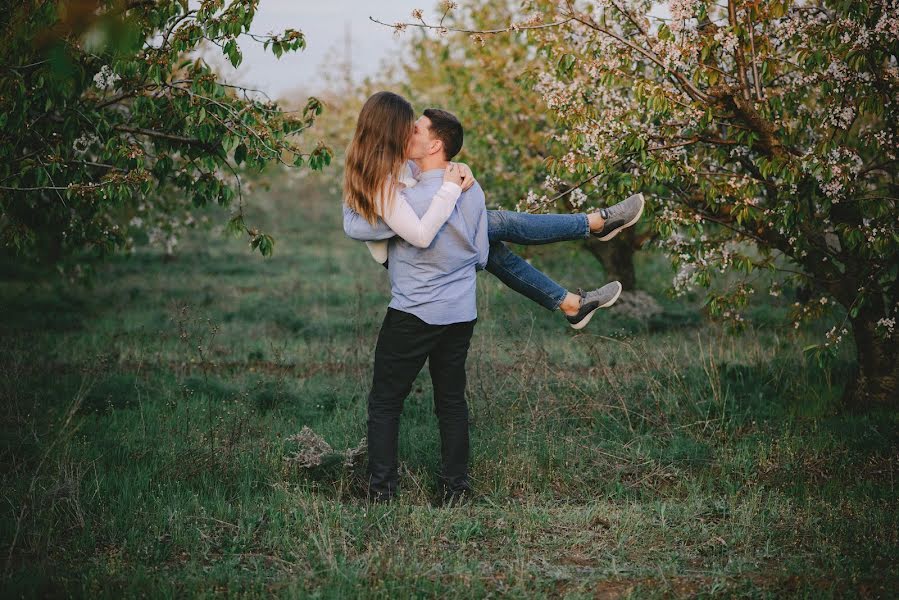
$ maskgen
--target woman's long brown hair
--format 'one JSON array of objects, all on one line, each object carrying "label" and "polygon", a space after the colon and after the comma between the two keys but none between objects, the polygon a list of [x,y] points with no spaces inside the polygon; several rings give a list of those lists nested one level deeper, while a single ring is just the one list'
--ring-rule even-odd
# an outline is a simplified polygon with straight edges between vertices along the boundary
[{"label": "woman's long brown hair", "polygon": [[[387,205],[394,195],[404,161],[406,146],[414,127],[414,114],[411,104],[399,95],[384,91],[372,95],[365,103],[359,115],[353,138],[347,150],[345,163],[344,198],[346,204],[371,223],[375,224],[379,213],[384,214],[393,207]],[[376,207],[375,202],[380,197],[380,206]]]}]

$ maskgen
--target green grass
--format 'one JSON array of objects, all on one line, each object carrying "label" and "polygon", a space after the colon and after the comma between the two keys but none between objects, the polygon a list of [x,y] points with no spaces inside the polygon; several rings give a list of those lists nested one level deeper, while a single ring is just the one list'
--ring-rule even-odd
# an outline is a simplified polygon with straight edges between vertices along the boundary
[{"label": "green grass", "polygon": [[[800,350],[816,332],[778,326],[788,301],[776,298],[749,313],[749,329],[736,335],[704,320],[695,301],[660,298],[667,311],[648,324],[626,323],[603,313],[577,334],[561,318],[507,291],[487,274],[478,275],[479,318],[468,361],[468,395],[472,420],[472,476],[480,497],[473,505],[452,510],[431,506],[439,448],[429,380],[423,370],[406,403],[400,432],[402,500],[391,507],[367,506],[360,496],[361,468],[332,461],[309,471],[285,459],[294,449],[286,439],[308,425],[338,451],[356,446],[364,435],[373,346],[390,295],[385,272],[371,261],[363,246],[343,238],[338,201],[309,190],[278,186],[254,199],[255,219],[277,238],[275,256],[264,261],[241,241],[194,231],[171,262],[150,249],[100,265],[94,289],[76,288],[9,261],[2,265],[0,335],[4,512],[0,534],[4,596],[150,596],[439,597],[500,595],[514,597],[891,597],[897,590],[897,417],[891,413],[843,414],[837,403],[850,366],[845,357],[823,368],[809,362]],[[533,262],[572,288],[604,280],[594,260],[570,244],[528,249]],[[642,255],[637,268],[646,288],[660,295],[670,274],[660,257]]]}]

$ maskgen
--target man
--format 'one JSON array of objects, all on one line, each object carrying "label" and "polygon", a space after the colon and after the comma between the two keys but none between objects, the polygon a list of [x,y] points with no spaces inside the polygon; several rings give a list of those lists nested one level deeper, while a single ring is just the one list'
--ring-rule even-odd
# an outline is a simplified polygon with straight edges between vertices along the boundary
[{"label": "man", "polygon": [[[554,214],[537,215],[501,210],[487,210],[489,255],[485,269],[511,289],[550,311],[561,311],[572,328],[579,331],[588,324],[598,309],[607,308],[614,304],[622,290],[620,282],[612,281],[596,289],[585,291],[579,288],[574,294],[510,250],[504,242],[537,245],[594,237],[605,242],[638,221],[645,205],[643,194],[638,193],[614,205],[590,213]],[[344,230],[349,237],[366,243],[374,259],[387,267],[389,240],[397,234],[380,218],[373,225],[344,202],[343,206]],[[415,162],[414,147],[407,147],[408,162],[399,181],[408,187],[416,185],[415,175],[419,168]],[[474,181],[473,175],[468,171],[463,173],[463,190]],[[416,124],[415,141],[421,127],[421,119]]]},{"label": "man", "polygon": [[[391,237],[388,248],[388,266],[392,297],[376,346],[372,388],[369,397],[368,442],[369,498],[374,501],[390,501],[396,496],[398,483],[397,453],[399,420],[403,404],[419,371],[427,359],[434,390],[435,411],[438,417],[441,441],[440,496],[444,503],[455,504],[472,493],[468,473],[469,446],[468,409],[465,394],[467,354],[476,319],[476,269],[484,269],[488,257],[487,216],[483,189],[476,183],[460,196],[452,213],[429,247],[418,248],[398,237]],[[445,168],[462,147],[463,129],[458,119],[446,111],[429,109],[418,119],[409,148],[419,170],[417,184],[404,192],[405,198],[419,217],[426,212],[432,198],[443,182]],[[383,227],[370,226],[372,239],[385,237]]]}]

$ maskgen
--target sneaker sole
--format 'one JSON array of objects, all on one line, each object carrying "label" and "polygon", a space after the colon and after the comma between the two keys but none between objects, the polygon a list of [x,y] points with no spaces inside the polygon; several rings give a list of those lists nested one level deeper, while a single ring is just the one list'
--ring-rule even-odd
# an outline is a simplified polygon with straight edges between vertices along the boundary
[{"label": "sneaker sole", "polygon": [[616,229],[610,233],[598,238],[601,241],[607,241],[613,238],[620,232],[624,229],[629,227],[635,224],[640,218],[645,207],[645,200],[642,193],[640,193],[641,206],[635,217],[632,220]]},{"label": "sneaker sole", "polygon": [[581,321],[576,324],[569,324],[574,330],[579,330],[585,327],[590,321],[598,309],[608,307],[615,303],[619,297],[624,287],[619,283],[618,290],[612,299],[601,305],[596,307],[596,308],[585,316]]}]

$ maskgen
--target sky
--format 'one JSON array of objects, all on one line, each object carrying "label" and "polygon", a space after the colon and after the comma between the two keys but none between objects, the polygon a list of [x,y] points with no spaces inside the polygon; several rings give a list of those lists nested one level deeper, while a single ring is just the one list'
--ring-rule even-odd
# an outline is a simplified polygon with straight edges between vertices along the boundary
[{"label": "sky", "polygon": [[250,31],[255,34],[265,34],[290,28],[303,31],[308,45],[304,51],[285,53],[277,60],[270,50],[263,51],[262,45],[245,36],[239,38],[244,61],[236,72],[223,60],[211,60],[231,82],[263,90],[274,98],[294,90],[303,90],[311,94],[320,89],[322,73],[334,57],[342,58],[346,53],[346,33],[349,28],[350,50],[353,78],[358,81],[377,72],[382,62],[394,60],[400,51],[402,39],[395,39],[392,29],[369,21],[370,16],[385,22],[409,21],[412,8],[423,8],[426,16],[435,14],[436,0],[392,0],[381,2],[351,0],[261,0]]},{"label": "sky", "polygon": [[[227,81],[262,90],[273,98],[306,96],[324,89],[323,73],[335,59],[343,60],[349,50],[353,79],[357,82],[378,72],[384,62],[397,62],[406,34],[396,37],[391,28],[372,22],[370,16],[387,23],[412,21],[411,12],[416,7],[424,10],[425,20],[432,22],[439,20],[438,0],[389,0],[377,2],[357,0],[260,0],[259,7],[251,28],[253,34],[277,33],[289,28],[303,31],[308,46],[303,51],[286,53],[279,60],[268,50],[263,50],[262,45],[245,36],[239,38],[243,55],[243,63],[236,71],[217,51],[205,55]],[[650,14],[660,17],[670,17],[665,3],[656,3]],[[192,7],[198,0],[189,0]],[[347,32],[350,42],[347,46]]]}]

